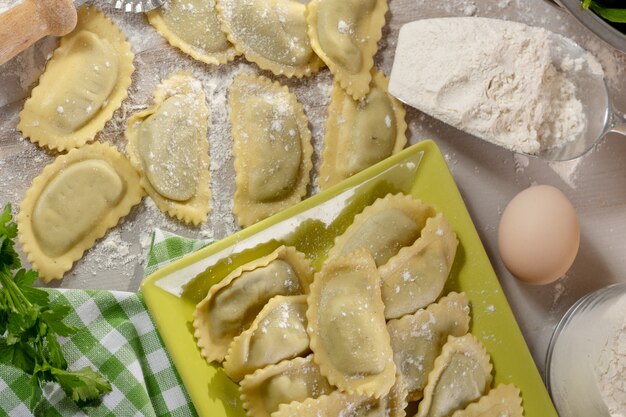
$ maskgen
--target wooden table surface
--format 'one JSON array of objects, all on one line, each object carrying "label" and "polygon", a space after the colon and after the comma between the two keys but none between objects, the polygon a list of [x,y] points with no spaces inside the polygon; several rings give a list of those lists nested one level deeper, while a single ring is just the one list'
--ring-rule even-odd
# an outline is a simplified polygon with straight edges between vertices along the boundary
[{"label": "wooden table surface", "polygon": [[[577,161],[552,166],[541,160],[516,156],[511,152],[482,141],[411,109],[407,113],[411,144],[423,138],[433,138],[444,153],[539,369],[543,370],[549,339],[560,317],[582,295],[611,283],[626,281],[626,141],[616,137],[606,137],[596,149]],[[238,229],[230,212],[233,175],[227,128],[213,128],[211,153],[213,168],[213,213],[208,223],[200,229],[185,227],[162,216],[147,199],[121,225],[109,232],[56,286],[70,288],[97,288],[136,291],[142,278],[142,260],[148,247],[150,232],[156,227],[195,237],[220,239]],[[555,185],[570,198],[577,210],[581,226],[581,247],[575,263],[565,277],[554,284],[543,286],[530,286],[514,279],[504,267],[498,255],[496,235],[500,215],[509,200],[518,192],[535,183]],[[611,92],[617,107],[626,111],[626,57],[601,43],[562,10],[544,0],[457,0],[438,2],[423,0],[390,0],[391,8],[377,60],[379,66],[386,74],[390,71],[399,27],[408,21],[430,17],[473,15],[509,19],[547,28],[573,38],[598,56],[607,71]],[[140,103],[145,103],[158,79],[165,74],[164,61],[173,60],[205,75],[209,80],[235,68],[248,66],[241,58],[225,70],[195,63],[166,45],[140,15],[131,19],[109,12],[123,26],[137,54],[132,96],[109,124],[109,130],[98,138],[123,147],[122,135],[124,118]],[[15,128],[23,99],[0,107],[0,204],[11,202],[17,206],[30,182],[53,157],[22,138]],[[6,103],[2,96],[19,94],[37,74],[36,68],[45,62],[41,50],[27,51],[15,61],[0,67],[0,106]],[[326,102],[322,94],[302,93],[315,82],[330,87],[330,78],[326,71],[301,87],[293,80],[289,84],[303,100],[316,138],[321,138]],[[215,106],[224,106],[217,95]]]}]

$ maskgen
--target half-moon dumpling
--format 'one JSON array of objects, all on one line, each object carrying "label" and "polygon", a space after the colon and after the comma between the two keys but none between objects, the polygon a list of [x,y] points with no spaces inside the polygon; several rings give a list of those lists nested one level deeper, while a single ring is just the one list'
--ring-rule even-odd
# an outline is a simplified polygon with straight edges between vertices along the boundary
[{"label": "half-moon dumpling", "polygon": [[382,72],[372,70],[373,76],[370,91],[361,102],[356,101],[335,82],[328,111],[328,116],[325,126],[324,147],[318,185],[323,190],[349,177],[402,150],[407,141],[406,134],[405,111],[401,103],[387,92],[388,81]]},{"label": "half-moon dumpling", "polygon": [[385,305],[385,319],[399,318],[407,314],[411,314],[433,302],[442,292],[453,264],[458,243],[456,236],[443,214],[439,213],[434,217],[429,218],[418,239],[410,246],[403,248],[384,265],[379,268],[382,284],[382,294]]},{"label": "half-moon dumpling", "polygon": [[236,77],[229,90],[230,116],[235,160],[236,186],[233,211],[242,227],[248,226],[298,202],[306,195],[306,190],[312,165],[311,158],[313,151],[311,144],[311,135],[303,108],[294,95],[285,87],[264,77],[244,73]]},{"label": "half-moon dumpling", "polygon": [[347,394],[339,391],[335,391],[328,395],[324,395],[317,398],[309,398],[302,402],[293,402],[289,404],[281,404],[278,411],[274,413],[272,417],[355,417],[406,417],[405,409],[407,405],[406,397],[407,391],[401,377],[397,377],[396,382],[388,394],[378,399],[368,396],[353,394]]},{"label": "half-moon dumpling", "polygon": [[209,163],[207,135],[208,111],[201,83],[188,73],[176,73],[161,83],[154,92],[154,105],[148,109],[129,117],[126,134],[128,141],[127,150],[131,162],[141,175],[141,184],[160,209],[170,215],[186,222],[196,224],[206,221],[209,210],[210,191],[209,184]]},{"label": "half-moon dumpling", "polygon": [[280,405],[303,401],[308,398],[315,398],[332,392],[336,389],[330,385],[327,380],[320,372],[318,366],[313,360],[313,354],[307,357],[283,361],[276,365],[271,365],[259,370],[243,379],[240,384],[241,399],[249,417],[268,417],[278,410]]},{"label": "half-moon dumpling", "polygon": [[469,301],[465,294],[460,294],[452,292],[424,310],[420,310],[412,315],[406,315],[400,319],[388,321],[387,326],[391,340],[391,344],[397,369],[407,386],[409,401],[418,401],[422,396],[422,392],[427,382],[427,376],[433,368],[435,360],[439,355],[444,344],[450,335],[459,337],[467,333],[469,329]]},{"label": "half-moon dumpling", "polygon": [[202,355],[209,361],[223,361],[232,340],[248,327],[270,299],[277,295],[296,295],[308,293],[309,285],[312,280],[312,270],[309,262],[304,255],[291,247],[281,246],[269,255],[250,262],[236,269],[221,281],[211,287],[207,295],[196,307],[193,324],[198,345]]},{"label": "half-moon dumpling", "polygon": [[87,142],[92,141],[127,96],[127,90],[131,83],[133,53],[122,32],[96,8],[91,6],[83,6],[78,13],[78,22],[75,30],[62,38],[39,81],[39,85],[34,88],[21,113],[18,129],[33,142],[57,151],[63,151],[81,146]]},{"label": "half-moon dumpling", "polygon": [[428,381],[424,391],[423,398],[419,405],[418,412],[415,417],[447,417],[457,410],[463,409],[470,403],[475,401],[485,394],[491,385],[492,377],[492,365],[488,354],[477,338],[469,333],[461,337],[449,336],[448,340],[442,349],[441,355],[436,359],[433,369],[428,376]]},{"label": "half-moon dumpling", "polygon": [[308,30],[312,48],[327,65],[340,85],[356,100],[360,100],[368,93],[371,79],[370,71],[373,66],[373,58],[377,50],[377,43],[382,35],[382,28],[385,22],[385,15],[388,9],[387,0],[311,0],[307,9]]},{"label": "half-moon dumpling", "polygon": [[277,75],[294,76],[299,77],[317,72],[323,63],[312,50],[307,31],[307,24],[305,16],[306,5],[297,0],[217,0],[217,8],[223,29],[228,38],[245,57],[249,61],[256,63],[261,69],[268,70]]},{"label": "half-moon dumpling", "polygon": [[235,381],[241,380],[244,376],[268,365],[277,363],[286,359],[291,359],[309,352],[309,339],[306,330],[306,324],[307,294],[297,296],[276,296],[268,302],[248,328],[233,340],[223,363],[224,370],[229,377]]},{"label": "half-moon dumpling", "polygon": [[522,400],[520,396],[520,391],[514,385],[506,384],[501,384],[482,397],[476,402],[469,405],[463,410],[455,411],[451,417],[523,417],[523,409],[521,405]]},{"label": "half-moon dumpling", "polygon": [[17,221],[19,229],[19,239],[30,263],[44,282],[61,278],[83,254],[88,249],[135,206],[142,200],[143,192],[139,184],[139,176],[125,157],[112,146],[96,143],[72,150],[68,154],[57,157],[53,163],[45,167],[42,173],[34,179],[21,204]]},{"label": "half-moon dumpling", "polygon": [[377,200],[371,205],[367,207],[355,217],[353,222],[342,235],[336,238],[335,243],[328,254],[328,258],[347,255],[359,248],[366,248],[374,258],[377,266],[383,265],[403,247],[412,245],[418,239],[427,219],[435,214],[433,208],[410,196],[401,194],[389,194],[385,197]]},{"label": "half-moon dumpling", "polygon": [[168,0],[163,6],[147,13],[148,20],[171,45],[178,48],[195,59],[210,64],[217,65],[231,61],[238,53],[232,44],[227,40],[226,35],[222,32],[214,0]]},{"label": "half-moon dumpling", "polygon": [[347,393],[373,396],[377,398],[387,394],[394,384],[396,368],[384,317],[384,307],[380,293],[380,278],[372,256],[362,247],[348,256],[328,260],[315,276],[308,299],[307,319],[311,350],[322,374],[328,378],[329,382]]}]

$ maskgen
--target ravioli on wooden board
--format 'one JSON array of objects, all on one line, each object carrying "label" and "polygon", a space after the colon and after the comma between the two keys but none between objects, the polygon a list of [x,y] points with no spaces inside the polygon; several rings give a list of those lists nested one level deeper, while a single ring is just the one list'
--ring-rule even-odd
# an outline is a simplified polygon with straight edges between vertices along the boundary
[{"label": "ravioli on wooden board", "polygon": [[401,103],[387,92],[388,81],[382,72],[374,71],[369,93],[360,101],[356,101],[335,82],[332,91],[327,120],[325,124],[324,147],[318,182],[322,190],[327,188],[365,169],[402,150],[407,143],[406,132],[405,111]]},{"label": "ravioli on wooden board", "polygon": [[307,7],[307,16],[308,30],[312,48],[326,64],[334,75],[336,81],[356,100],[360,100],[369,92],[371,76],[370,72],[373,66],[373,58],[377,50],[377,44],[382,35],[382,29],[385,23],[385,15],[388,9],[387,0],[311,0]]},{"label": "ravioli on wooden board", "polygon": [[93,246],[96,240],[104,235],[108,229],[116,225],[122,217],[126,216],[134,205],[138,204],[143,196],[143,191],[139,184],[139,176],[125,156],[111,146],[97,143],[83,146],[57,158],[53,163],[45,167],[42,173],[34,179],[21,204],[18,217],[19,239],[30,263],[44,282],[62,278],[63,274],[70,269],[75,261],[81,258],[84,252]]},{"label": "ravioli on wooden board", "polygon": [[307,32],[307,24],[305,16],[306,5],[298,0],[217,0],[217,8],[223,29],[229,39],[242,54],[250,61],[255,63],[262,69],[271,71],[276,75],[302,77],[317,72],[323,63],[313,51]]},{"label": "ravioli on wooden board", "polygon": [[243,73],[236,77],[229,89],[229,100],[231,128],[235,161],[236,183],[233,211],[241,226],[246,227],[300,201],[306,194],[312,167],[312,155],[311,134],[303,108],[295,96],[285,87],[264,77]]},{"label": "ravioli on wooden board", "polygon": [[171,216],[196,225],[206,221],[209,212],[210,194],[209,152],[207,139],[208,115],[202,84],[189,73],[175,73],[161,83],[154,92],[154,105],[149,108],[130,117],[127,124],[126,136],[128,143],[126,149],[131,162],[141,175],[141,184],[159,208]]},{"label": "ravioli on wooden board", "polygon": [[81,146],[88,142],[92,141],[127,96],[132,74],[134,70],[132,49],[120,29],[94,6],[83,6],[78,13],[78,22],[74,31],[63,37],[40,78],[38,86],[34,88],[21,113],[18,128],[26,138],[39,145],[58,151],[64,151]]},{"label": "ravioli on wooden board", "polygon": [[206,63],[216,65],[226,63],[234,59],[239,53],[227,39],[225,33],[222,32],[215,5],[215,1],[205,0],[169,0],[161,7],[147,13],[150,24],[173,46],[178,48],[195,59]]}]

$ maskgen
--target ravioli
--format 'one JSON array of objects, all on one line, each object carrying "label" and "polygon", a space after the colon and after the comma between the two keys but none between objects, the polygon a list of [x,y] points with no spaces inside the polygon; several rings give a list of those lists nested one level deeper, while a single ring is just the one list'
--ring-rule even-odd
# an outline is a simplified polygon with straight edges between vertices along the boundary
[{"label": "ravioli", "polygon": [[361,171],[402,150],[407,142],[406,134],[405,110],[400,102],[387,93],[388,81],[382,72],[372,70],[373,76],[369,93],[360,102],[355,100],[349,95],[335,82],[332,93],[325,126],[324,147],[319,177],[319,187],[323,190]]},{"label": "ravioli", "polygon": [[452,267],[458,243],[456,236],[443,214],[439,213],[434,217],[428,218],[419,238],[410,246],[403,248],[383,266],[379,269],[382,283],[381,287],[386,319],[398,318],[424,307],[436,300],[442,292]]},{"label": "ravioli", "polygon": [[452,292],[434,304],[429,305],[427,309],[418,311],[412,315],[406,315],[400,319],[388,321],[387,326],[391,340],[391,344],[398,373],[402,375],[407,387],[409,401],[416,401],[421,399],[423,390],[427,382],[427,376],[433,368],[435,360],[439,355],[444,344],[450,335],[458,337],[462,336],[469,331],[469,301],[466,295]]},{"label": "ravioli", "polygon": [[308,5],[307,10],[308,31],[312,48],[326,64],[334,75],[336,81],[356,100],[361,100],[369,91],[373,58],[377,50],[377,44],[382,35],[382,28],[385,23],[385,15],[388,9],[387,0],[311,0]]},{"label": "ravioli", "polygon": [[227,35],[228,40],[233,43],[239,52],[243,53],[247,60],[255,63],[262,69],[271,71],[276,75],[280,75],[300,77],[317,72],[322,65],[322,61],[314,53],[309,40],[305,15],[306,6],[298,0],[218,0],[217,7],[223,30]]},{"label": "ravioli", "polygon": [[366,248],[373,257],[377,266],[383,265],[403,247],[410,246],[418,239],[427,219],[435,214],[434,209],[418,200],[403,194],[389,194],[383,198],[376,200],[372,205],[367,207],[355,217],[353,222],[344,233],[336,238],[335,243],[328,254],[329,259],[339,256],[345,256],[361,247]]},{"label": "ravioli", "polygon": [[202,356],[210,362],[223,360],[233,339],[247,329],[269,300],[276,295],[296,295],[308,293],[309,285],[312,280],[312,271],[309,261],[299,252],[292,247],[281,246],[269,255],[250,262],[236,269],[221,281],[211,287],[207,295],[197,306],[193,316],[194,333]]},{"label": "ravioli", "polygon": [[131,48],[121,31],[95,7],[85,6],[78,11],[78,22],[74,31],[63,37],[40,78],[38,86],[34,88],[21,113],[18,128],[26,138],[40,146],[61,152],[81,146],[94,139],[126,97],[134,69]]},{"label": "ravioli", "polygon": [[30,263],[44,282],[62,278],[64,273],[70,269],[75,261],[112,227],[130,212],[131,208],[140,202],[143,195],[138,175],[126,158],[113,147],[102,144],[91,144],[57,157],[53,163],[45,167],[42,173],[34,179],[21,204],[17,221],[19,229],[19,239]]},{"label": "ravioli", "polygon": [[309,352],[309,340],[306,330],[306,294],[297,296],[276,296],[269,301],[257,316],[248,329],[234,339],[230,346],[223,365],[224,370],[229,377],[235,381],[241,380],[244,376],[268,365],[277,363]]},{"label": "ravioli", "polygon": [[384,312],[379,283],[380,278],[373,258],[365,249],[361,248],[347,256],[329,260],[315,276],[308,299],[307,319],[311,350],[322,374],[326,376],[331,384],[348,393],[371,396],[378,398],[387,394],[394,383],[396,369],[393,358],[389,335],[385,326]]},{"label": "ravioli", "polygon": [[331,393],[334,389],[320,372],[318,366],[313,360],[313,354],[307,357],[283,361],[276,365],[271,365],[259,370],[243,379],[240,384],[241,399],[249,417],[268,417],[278,410],[281,404],[288,404],[294,401],[302,401],[308,398],[314,398]]},{"label": "ravioli", "polygon": [[148,20],[169,43],[195,59],[210,64],[219,65],[233,60],[239,53],[227,39],[225,33],[222,32],[214,0],[168,0],[163,6],[147,13]]},{"label": "ravioli", "polygon": [[206,221],[209,210],[210,191],[209,184],[209,162],[207,134],[208,124],[208,111],[201,83],[189,73],[175,73],[161,83],[154,92],[154,105],[149,108],[130,117],[127,124],[126,135],[128,142],[126,149],[131,162],[141,175],[141,185],[154,201],[157,207],[171,216],[188,223],[198,224]]},{"label": "ravioli", "polygon": [[476,402],[469,405],[463,410],[455,411],[451,417],[523,417],[523,409],[521,405],[522,400],[520,396],[520,391],[515,386],[508,384],[501,384],[482,397]]},{"label": "ravioli", "polygon": [[397,377],[396,382],[388,394],[378,399],[362,395],[346,394],[339,391],[313,399],[307,399],[302,402],[293,402],[289,404],[281,404],[278,411],[271,417],[318,417],[322,416],[327,417],[405,417],[406,399],[406,388],[401,378]]},{"label": "ravioli", "polygon": [[236,176],[236,186],[233,211],[241,225],[246,227],[298,202],[305,196],[312,164],[311,157],[313,152],[308,122],[301,105],[293,94],[285,87],[264,77],[244,73],[237,76],[229,90],[229,103]]},{"label": "ravioli", "polygon": [[482,345],[475,336],[468,334],[460,337],[449,336],[448,340],[442,349],[441,355],[436,359],[433,369],[429,374],[423,397],[415,417],[447,417],[457,410],[463,409],[469,404],[477,400],[488,391],[492,381],[492,367],[489,356]]}]

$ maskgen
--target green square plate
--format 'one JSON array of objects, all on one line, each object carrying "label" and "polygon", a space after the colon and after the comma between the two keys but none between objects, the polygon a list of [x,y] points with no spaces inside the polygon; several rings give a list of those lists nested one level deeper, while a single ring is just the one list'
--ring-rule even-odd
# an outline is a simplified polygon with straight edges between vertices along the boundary
[{"label": "green square plate", "polygon": [[[268,253],[282,243],[295,246],[313,260],[314,266],[319,267],[336,236],[344,231],[355,215],[377,198],[392,192],[405,192],[423,200],[445,214],[456,232],[460,243],[454,265],[445,291],[465,291],[472,302],[471,332],[481,340],[491,356],[495,373],[495,383],[513,383],[521,389],[526,417],[558,417],[501,288],[455,183],[439,150],[433,141],[422,141],[337,185],[291,208],[194,253],[159,270],[145,279],[141,287],[149,310],[167,347],[200,416],[205,417],[225,417],[246,416],[239,401],[237,385],[229,380],[221,368],[207,363],[200,355],[194,340],[191,319],[195,306],[205,295],[209,287],[240,265]],[[191,282],[182,289],[185,281]]]}]

